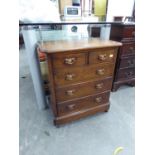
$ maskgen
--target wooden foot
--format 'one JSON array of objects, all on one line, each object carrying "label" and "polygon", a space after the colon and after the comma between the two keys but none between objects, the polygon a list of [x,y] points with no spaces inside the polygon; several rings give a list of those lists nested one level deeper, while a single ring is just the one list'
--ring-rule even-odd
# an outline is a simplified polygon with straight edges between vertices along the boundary
[{"label": "wooden foot", "polygon": [[130,85],[128,86],[134,87],[135,85],[135,81],[132,81],[126,84]]},{"label": "wooden foot", "polygon": [[116,92],[120,86],[121,85],[113,84],[112,91],[112,92]]},{"label": "wooden foot", "polygon": [[105,112],[108,112],[110,108],[110,102],[108,106],[106,110],[105,108]]}]

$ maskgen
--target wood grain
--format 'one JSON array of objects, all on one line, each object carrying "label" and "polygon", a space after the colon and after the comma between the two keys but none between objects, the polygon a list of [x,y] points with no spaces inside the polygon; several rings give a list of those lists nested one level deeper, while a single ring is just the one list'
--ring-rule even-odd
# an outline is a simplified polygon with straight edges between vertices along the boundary
[{"label": "wood grain", "polygon": [[[112,77],[107,78],[102,80],[97,80],[88,82],[84,82],[79,84],[75,84],[73,85],[60,88],[56,88],[56,93],[57,103],[60,102],[61,102],[82,97],[95,94],[103,92],[111,89],[112,85],[112,79],[113,81]],[[73,92],[69,94],[68,92]]]},{"label": "wood grain", "polygon": [[52,54],[52,58],[51,58],[53,62],[53,67],[56,68],[63,68],[67,67],[65,68],[71,67],[82,66],[86,64],[87,62],[88,53],[80,53],[70,52],[69,54],[67,53],[58,53]]},{"label": "wood grain", "polygon": [[115,62],[115,60],[117,56],[117,52],[115,50],[117,49],[111,48],[107,48],[103,49],[98,49],[93,52],[94,51],[90,52],[89,59],[89,64],[93,64],[107,62],[111,63]]},{"label": "wood grain", "polygon": [[134,86],[135,68],[135,25],[133,24],[131,25],[122,24],[118,25],[112,25],[111,28],[110,40],[121,41],[123,44],[123,46],[119,48],[118,54],[116,62],[115,72],[113,84],[112,89],[112,91],[116,91],[121,85],[129,85]]},{"label": "wood grain", "polygon": [[50,87],[51,97],[51,101],[52,109],[54,113],[54,121],[55,125],[63,124],[68,122],[82,118],[100,112],[107,112],[110,106],[109,103],[110,90],[111,90],[114,71],[117,54],[117,49],[123,44],[118,42],[112,41],[105,41],[98,39],[91,39],[87,40],[81,40],[46,42],[42,45],[38,45],[41,52],[46,52],[48,62]]},{"label": "wood grain", "polygon": [[62,103],[57,105],[58,107],[58,114],[59,116],[63,116],[63,115],[71,113],[85,109],[88,109],[92,107],[98,106],[102,104],[106,104],[109,100],[110,91],[108,92],[102,93],[95,95],[90,96],[81,98],[80,99],[64,102]]},{"label": "wood grain", "polygon": [[95,49],[100,48],[113,47],[117,47],[122,46],[122,43],[114,41],[110,41],[110,40],[107,41],[96,38],[92,38],[94,39],[90,39],[74,40],[68,40],[52,41],[47,41],[42,43],[44,44],[39,44],[39,47],[42,52],[51,53],[67,52],[81,50]]},{"label": "wood grain", "polygon": [[[64,85],[68,85],[76,83],[85,82],[91,79],[93,80],[98,79],[105,79],[103,78],[113,76],[114,67],[115,67],[113,63],[104,63],[106,64],[101,63],[103,64],[98,64],[86,66],[81,67],[67,68],[54,70],[54,79],[56,87],[59,87]],[[72,77],[70,81],[68,78],[66,78],[70,76]],[[99,71],[101,71],[101,75],[100,73]]]}]

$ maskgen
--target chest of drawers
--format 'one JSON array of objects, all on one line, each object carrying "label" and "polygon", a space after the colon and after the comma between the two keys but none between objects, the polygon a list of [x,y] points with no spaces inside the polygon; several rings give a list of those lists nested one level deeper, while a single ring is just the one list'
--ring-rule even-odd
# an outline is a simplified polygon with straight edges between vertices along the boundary
[{"label": "chest of drawers", "polygon": [[111,30],[110,39],[113,40],[118,41],[123,43],[122,47],[119,49],[117,58],[116,63],[114,79],[112,89],[112,91],[116,91],[120,86],[126,84],[132,86],[136,85],[135,84],[135,28],[134,24],[116,24],[118,25],[113,25],[111,26]]},{"label": "chest of drawers", "polygon": [[48,64],[49,75],[51,98],[51,106],[55,117],[54,120],[55,125],[63,124],[90,115],[100,112],[104,112],[108,111],[110,105],[109,102],[110,93],[112,86],[113,76],[117,54],[118,47],[122,45],[121,43],[114,41],[105,41],[98,39],[90,39],[86,40],[66,41],[53,41],[45,42],[38,47],[41,52],[45,52],[47,56]]}]

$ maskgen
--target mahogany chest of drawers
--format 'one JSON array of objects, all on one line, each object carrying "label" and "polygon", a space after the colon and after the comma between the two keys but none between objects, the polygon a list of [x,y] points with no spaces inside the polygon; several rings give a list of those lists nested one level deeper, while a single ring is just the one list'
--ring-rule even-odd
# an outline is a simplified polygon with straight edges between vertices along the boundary
[{"label": "mahogany chest of drawers", "polygon": [[114,80],[113,82],[112,91],[116,91],[120,86],[125,84],[127,85],[134,86],[135,84],[135,25],[133,24],[115,24],[111,25],[111,30],[110,39],[113,40],[117,41],[122,42],[123,45],[120,48],[118,52],[118,56],[117,57],[115,71]]},{"label": "mahogany chest of drawers", "polygon": [[89,40],[59,41],[49,41],[39,45],[39,50],[46,53],[47,57],[49,73],[50,88],[51,94],[51,106],[55,117],[54,121],[55,125],[63,124],[71,121],[79,119],[86,116],[94,114],[98,112],[107,112],[109,108],[109,101],[110,93],[112,86],[113,77],[118,47],[122,45],[121,43],[114,41],[105,41],[98,39],[87,39]]}]

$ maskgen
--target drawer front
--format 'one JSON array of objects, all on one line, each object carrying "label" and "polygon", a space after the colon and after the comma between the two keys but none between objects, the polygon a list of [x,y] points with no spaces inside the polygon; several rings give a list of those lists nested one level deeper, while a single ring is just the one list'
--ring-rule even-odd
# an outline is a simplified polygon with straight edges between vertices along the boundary
[{"label": "drawer front", "polygon": [[124,80],[132,78],[136,77],[135,76],[135,68],[131,68],[127,69],[121,69],[118,71],[117,78],[118,81]]},{"label": "drawer front", "polygon": [[97,79],[102,79],[106,77],[111,77],[113,74],[114,68],[114,64],[110,64],[104,64],[92,65],[80,67],[70,68],[65,68],[61,70],[61,69],[54,70],[54,75],[55,85],[58,87],[60,87],[64,85],[67,85],[79,83]]},{"label": "drawer front", "polygon": [[81,66],[86,64],[87,63],[86,58],[87,60],[87,55],[89,54],[85,53],[74,53],[70,54],[66,53],[59,53],[55,54],[52,54],[53,68],[57,68],[70,67]]},{"label": "drawer front", "polygon": [[109,90],[109,91],[111,90],[112,82],[112,78],[106,78],[108,79],[101,80],[90,82],[83,83],[81,84],[77,84],[75,85],[62,88],[60,88],[56,89],[56,94],[57,102],[60,102],[73,99],[86,96],[95,94],[103,92]]},{"label": "drawer front", "polygon": [[128,58],[124,58],[120,59],[120,64],[119,68],[129,68],[133,67],[131,68],[135,67],[135,57],[126,57]]},{"label": "drawer front", "polygon": [[122,47],[120,48],[121,52],[121,57],[124,56],[135,55],[135,46],[134,42],[130,43],[124,43]]},{"label": "drawer front", "polygon": [[123,32],[123,38],[134,38],[135,36],[135,27],[133,26],[126,27],[128,26],[124,27]]},{"label": "drawer front", "polygon": [[68,114],[75,112],[76,112],[87,109],[98,106],[104,104],[108,103],[109,99],[110,92],[106,92],[104,93],[95,95],[87,97],[72,101],[64,102],[63,104],[59,104],[57,105],[58,109],[58,115],[60,116]]},{"label": "drawer front", "polygon": [[89,57],[89,63],[92,64],[100,63],[104,62],[108,62],[115,63],[116,55],[117,57],[117,51],[116,53],[115,49],[101,49],[94,51],[90,52]]}]

